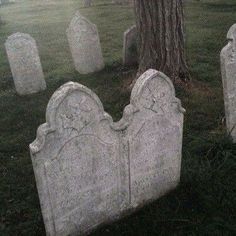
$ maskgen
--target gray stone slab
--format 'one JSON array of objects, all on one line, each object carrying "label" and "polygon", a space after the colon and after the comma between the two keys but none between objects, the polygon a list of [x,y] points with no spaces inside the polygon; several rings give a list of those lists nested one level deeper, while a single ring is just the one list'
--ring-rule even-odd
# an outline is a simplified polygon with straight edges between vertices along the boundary
[{"label": "gray stone slab", "polygon": [[137,30],[136,25],[135,25],[131,27],[126,31],[124,32],[123,41],[123,65],[128,65],[126,66],[137,64],[138,62],[138,58],[137,41]]},{"label": "gray stone slab", "polygon": [[18,94],[23,95],[35,93],[40,91],[46,89],[46,85],[40,60],[35,40],[31,36],[27,34],[19,33],[15,33],[9,37],[6,41],[5,46],[12,73],[16,90]]},{"label": "gray stone slab", "polygon": [[86,74],[95,72],[104,69],[104,62],[100,42],[98,31],[96,25],[93,24],[88,20],[85,17],[81,16],[78,11],[73,18],[67,30],[67,35],[72,55],[75,67],[78,72],[82,74]]},{"label": "gray stone slab", "polygon": [[182,146],[183,118],[183,114],[185,111],[182,107],[180,101],[175,96],[175,91],[172,82],[163,74],[150,69],[138,79],[131,95],[131,103],[137,111],[132,114],[132,121],[127,129],[128,133],[130,158],[131,198],[131,203],[132,207],[138,206],[145,202],[156,199],[177,185],[180,177],[181,158]]},{"label": "gray stone slab", "polygon": [[223,87],[224,95],[225,113],[227,129],[228,133],[232,136],[234,142],[236,142],[236,87],[236,24],[234,24],[229,30],[227,35],[228,43],[222,50],[221,53],[221,68]]},{"label": "gray stone slab", "polygon": [[36,140],[30,146],[31,154],[43,216],[47,234],[51,236],[74,235],[84,235],[95,229],[100,225],[119,219],[124,215],[158,198],[176,187],[180,179],[181,154],[182,146],[183,118],[184,111],[179,100],[175,96],[173,84],[164,74],[154,70],[147,70],[137,81],[132,91],[130,103],[125,109],[122,119],[115,124],[109,115],[105,113],[101,102],[97,96],[89,89],[78,83],[69,82],[58,89],[49,101],[46,114],[46,123],[39,127]]}]

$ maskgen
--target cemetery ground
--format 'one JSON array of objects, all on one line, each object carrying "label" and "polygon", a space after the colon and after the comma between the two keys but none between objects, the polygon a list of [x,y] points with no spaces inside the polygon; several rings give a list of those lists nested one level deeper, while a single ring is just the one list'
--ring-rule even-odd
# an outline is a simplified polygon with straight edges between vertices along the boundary
[{"label": "cemetery ground", "polygon": [[[68,81],[78,82],[87,86],[91,89],[101,98],[106,111],[110,113],[115,121],[119,120],[125,106],[129,102],[130,92],[126,87],[135,73],[135,68],[122,67],[122,40],[123,32],[134,23],[133,12],[130,7],[124,6],[112,5],[110,0],[96,0],[96,5],[90,8],[83,8],[81,2],[76,0],[38,1],[25,0],[14,4],[5,5],[0,8],[0,14],[3,22],[0,26],[0,154],[0,235],[41,235],[45,234],[28,146],[36,137],[36,130],[39,125],[45,122],[45,109],[50,97],[58,87]],[[94,236],[113,235],[137,236],[152,235],[236,235],[236,146],[232,144],[226,133],[219,57],[220,51],[226,43],[226,35],[229,28],[236,20],[236,4],[234,0],[203,0],[201,1],[188,1],[185,7],[186,23],[187,56],[192,78],[191,84],[175,84],[177,97],[181,99],[183,106],[187,111],[185,115],[183,152],[181,182],[177,189],[136,213],[109,226],[105,226],[92,234]],[[4,46],[4,42],[9,35],[18,31],[29,34],[36,39],[48,89],[37,94],[20,97],[16,94]],[[85,16],[98,26],[106,66],[104,70],[98,73],[87,75],[80,75],[74,68],[66,36],[66,29],[74,13],[78,9]]]}]

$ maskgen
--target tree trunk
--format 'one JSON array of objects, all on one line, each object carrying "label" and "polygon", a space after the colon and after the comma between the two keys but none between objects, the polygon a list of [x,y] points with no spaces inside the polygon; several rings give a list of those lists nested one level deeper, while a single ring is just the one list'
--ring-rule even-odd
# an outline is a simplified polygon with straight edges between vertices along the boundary
[{"label": "tree trunk", "polygon": [[139,63],[138,76],[150,68],[155,69],[163,72],[173,80],[179,79],[184,80],[188,80],[190,77],[185,57],[183,22],[183,4],[182,0],[134,0],[137,28],[139,36]]}]

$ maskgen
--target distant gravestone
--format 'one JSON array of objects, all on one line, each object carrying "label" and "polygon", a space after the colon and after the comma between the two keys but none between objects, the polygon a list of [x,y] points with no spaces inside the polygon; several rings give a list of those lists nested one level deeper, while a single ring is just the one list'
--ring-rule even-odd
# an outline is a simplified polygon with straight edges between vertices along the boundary
[{"label": "distant gravestone", "polygon": [[46,89],[46,84],[44,78],[43,72],[35,40],[31,36],[27,34],[19,33],[15,33],[9,37],[6,41],[5,46],[12,73],[16,90],[18,94],[23,95],[35,93],[41,90]]},{"label": "distant gravestone", "polygon": [[92,0],[84,0],[84,7],[90,7],[92,4]]},{"label": "distant gravestone", "polygon": [[77,83],[69,82],[58,89],[49,101],[46,114],[46,123],[39,127],[36,140],[30,146],[31,154],[44,221],[46,228],[47,235],[84,235],[93,230],[101,224],[110,222],[121,218],[125,213],[133,211],[137,208],[163,195],[177,186],[180,176],[183,123],[183,109],[180,102],[176,97],[172,82],[163,74],[154,70],[149,70],[139,78],[132,91],[130,104],[125,108],[123,117],[118,123],[113,123],[112,119],[104,110],[99,98],[89,89]]},{"label": "distant gravestone", "polygon": [[0,5],[9,4],[11,3],[15,3],[15,0],[0,0]]},{"label": "distant gravestone", "polygon": [[133,5],[134,0],[113,0],[112,3],[117,4],[123,5],[121,4],[129,5]]},{"label": "distant gravestone", "polygon": [[221,54],[221,69],[223,86],[224,94],[225,112],[227,129],[229,134],[231,134],[232,137],[234,142],[236,142],[236,24],[234,24],[229,30],[228,35],[227,33],[228,44],[222,49]]},{"label": "distant gravestone", "polygon": [[71,22],[67,31],[67,35],[75,67],[78,72],[82,74],[86,74],[98,71],[104,68],[104,64],[102,52],[100,44],[100,41],[96,25],[93,24],[86,19],[77,12]]},{"label": "distant gravestone", "polygon": [[126,31],[124,32],[123,45],[123,64],[128,66],[129,65],[133,65],[138,63],[138,59],[137,42],[137,29],[135,25],[131,27]]}]

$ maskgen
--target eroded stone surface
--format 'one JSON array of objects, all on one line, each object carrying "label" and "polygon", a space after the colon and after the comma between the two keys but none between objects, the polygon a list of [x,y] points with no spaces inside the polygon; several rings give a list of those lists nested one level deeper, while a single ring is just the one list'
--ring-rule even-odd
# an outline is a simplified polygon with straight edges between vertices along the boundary
[{"label": "eroded stone surface", "polygon": [[136,207],[148,201],[156,199],[177,185],[180,177],[182,145],[183,119],[184,110],[181,106],[180,101],[175,96],[175,91],[172,83],[164,74],[149,70],[140,77],[136,83],[131,95],[131,104],[137,110],[133,114],[132,121],[127,129],[127,137],[129,142],[130,162],[130,169],[131,203],[132,207]]},{"label": "eroded stone surface", "polygon": [[126,65],[133,65],[138,63],[138,59],[137,44],[137,30],[136,25],[135,25],[131,27],[126,31],[124,32],[123,47],[123,64]]},{"label": "eroded stone surface", "polygon": [[93,24],[85,18],[86,17],[81,16],[79,12],[77,12],[71,22],[67,31],[67,35],[72,55],[75,67],[78,72],[82,74],[86,74],[98,71],[104,68],[104,62],[100,42],[99,36],[96,25]]},{"label": "eroded stone surface", "polygon": [[10,36],[6,41],[5,46],[12,73],[16,90],[18,94],[22,95],[35,93],[41,90],[46,89],[46,85],[40,60],[35,40],[31,36],[27,34],[17,33]]},{"label": "eroded stone surface", "polygon": [[46,123],[39,127],[36,141],[30,145],[31,154],[44,221],[46,228],[47,235],[62,235],[85,234],[96,228],[99,224],[105,223],[121,218],[124,212],[132,211],[150,201],[158,198],[175,187],[179,183],[180,173],[183,123],[183,109],[180,102],[175,96],[174,88],[170,80],[163,74],[154,70],[147,70],[137,81],[132,91],[130,104],[125,108],[123,118],[115,124],[109,115],[105,113],[99,98],[89,89],[77,83],[70,82],[64,85],[55,92],[48,104],[46,116]]},{"label": "eroded stone surface", "polygon": [[229,30],[228,35],[227,33],[228,44],[222,49],[221,54],[221,69],[223,86],[224,94],[225,112],[227,129],[229,134],[231,134],[232,137],[234,142],[236,142],[236,92],[235,94],[236,88],[236,24],[234,24]]}]

